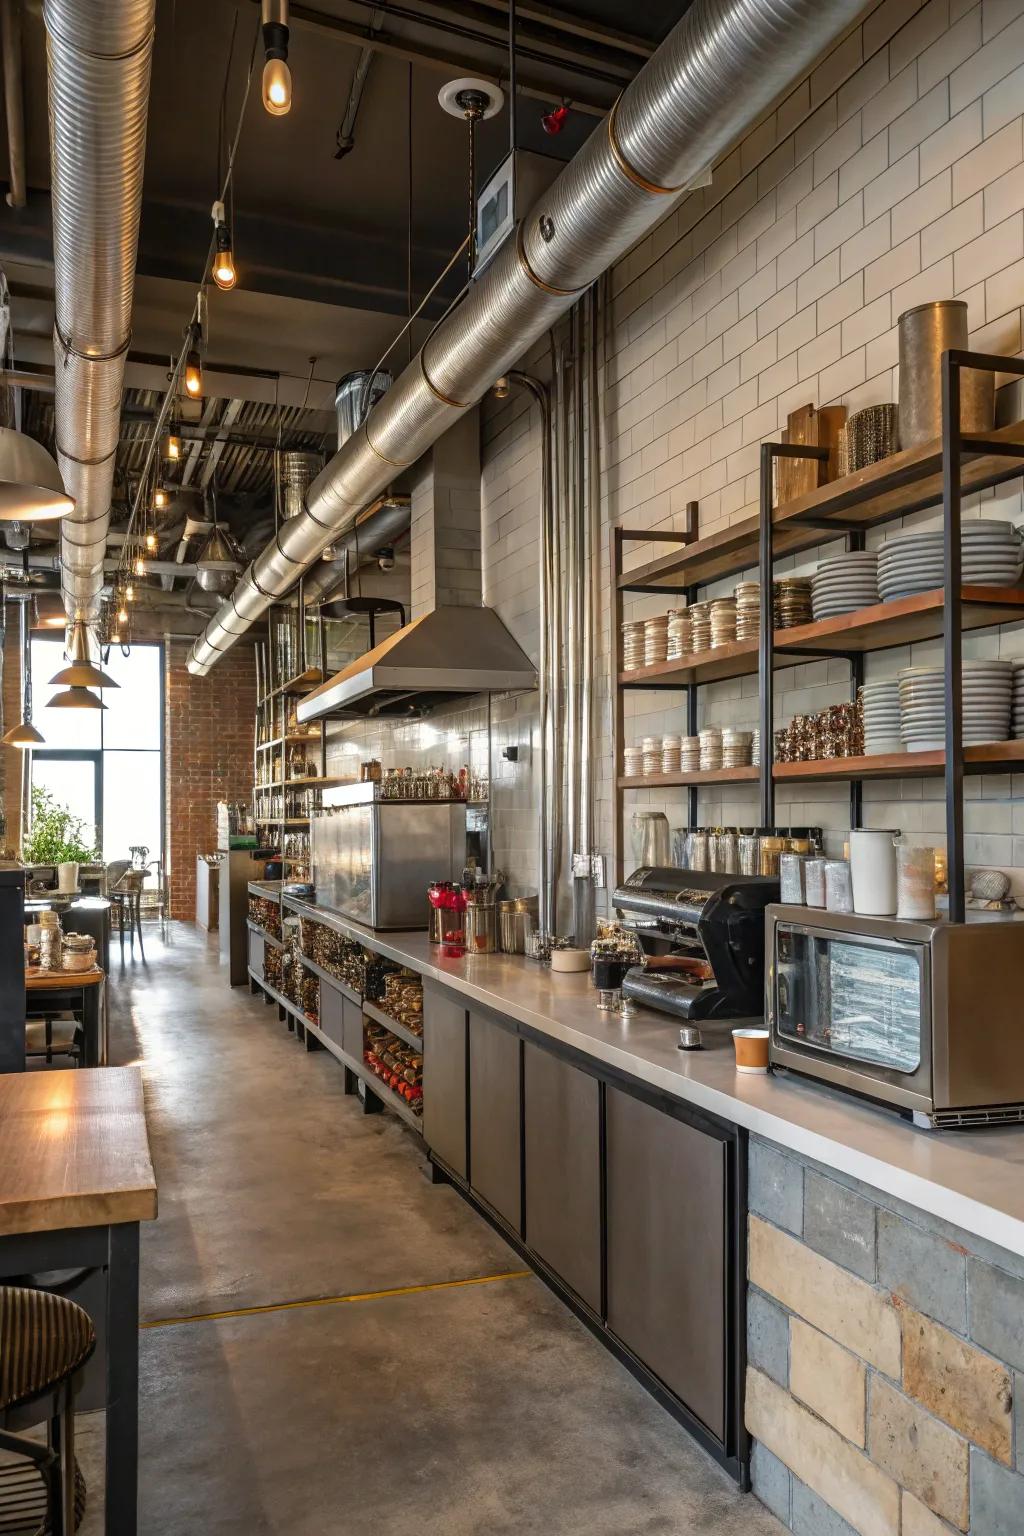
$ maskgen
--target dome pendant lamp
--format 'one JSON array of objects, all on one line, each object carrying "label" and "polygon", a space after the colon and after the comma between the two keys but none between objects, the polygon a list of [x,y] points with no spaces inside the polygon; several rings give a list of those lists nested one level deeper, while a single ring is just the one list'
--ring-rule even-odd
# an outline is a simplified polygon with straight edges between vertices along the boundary
[{"label": "dome pendant lamp", "polygon": [[118,688],[118,683],[92,661],[88,626],[77,618],[72,627],[71,639],[67,651],[69,665],[61,669],[50,681],[52,685],[63,685],[67,691],[57,695],[50,700],[49,707],[77,708],[103,708],[102,702],[87,690],[91,688]]}]

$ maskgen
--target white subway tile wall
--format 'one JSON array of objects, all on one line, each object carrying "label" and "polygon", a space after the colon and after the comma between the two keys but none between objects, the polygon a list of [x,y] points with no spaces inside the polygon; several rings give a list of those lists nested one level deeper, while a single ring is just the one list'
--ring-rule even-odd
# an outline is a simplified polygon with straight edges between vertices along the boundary
[{"label": "white subway tile wall", "polygon": [[[713,185],[688,197],[611,273],[603,377],[601,536],[596,550],[602,606],[599,630],[599,846],[610,852],[612,829],[608,528],[679,529],[689,500],[699,501],[702,535],[758,511],[758,444],[779,434],[789,412],[804,404],[845,403],[850,411],[898,398],[897,319],[904,308],[954,295],[967,300],[972,345],[1019,355],[1024,282],[1024,16],[1020,0],[884,0],[715,168]],[[485,406],[483,454],[483,591],[533,657],[537,655],[541,436],[538,409],[519,391]],[[968,781],[967,863],[1007,869],[1024,896],[1024,778]],[[942,844],[944,825],[941,780],[865,784],[866,824],[901,825],[914,839]],[[797,666],[776,675],[777,721],[848,697],[848,670],[842,661]],[[846,786],[813,785],[778,792],[778,821],[824,825],[832,848],[841,845],[850,821]],[[759,709],[756,678],[708,686],[700,694],[701,722],[753,725]],[[627,739],[681,728],[683,695],[630,693],[626,699]],[[701,821],[747,824],[758,820],[755,793],[735,787],[700,792]],[[1024,521],[1020,480],[967,500],[965,513]],[[967,655],[1024,655],[1024,626],[965,639]],[[938,657],[939,646],[933,642],[868,658],[869,677]],[[631,806],[664,806],[674,826],[685,820],[685,791],[632,794]],[[524,837],[537,808],[536,773],[519,783],[513,815]],[[665,610],[665,599],[647,596],[628,605],[627,618]],[[551,366],[546,342],[523,363],[546,378]],[[818,552],[785,564],[801,572],[813,571]],[[637,544],[631,554],[637,562],[652,557],[654,546]]]}]

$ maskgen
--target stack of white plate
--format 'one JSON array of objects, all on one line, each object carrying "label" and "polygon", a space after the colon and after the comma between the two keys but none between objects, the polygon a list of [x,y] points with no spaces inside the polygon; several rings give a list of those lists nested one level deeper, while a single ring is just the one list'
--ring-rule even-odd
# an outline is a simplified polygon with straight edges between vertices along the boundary
[{"label": "stack of white plate", "polygon": [[821,561],[812,580],[812,611],[814,620],[819,621],[878,603],[878,554],[873,551],[847,553]]},{"label": "stack of white plate", "polygon": [[1013,689],[1011,711],[1012,738],[1019,740],[1024,738],[1024,659],[1013,662]]},{"label": "stack of white plate", "polygon": [[897,753],[904,750],[900,734],[900,686],[897,677],[869,682],[863,685],[861,692],[863,716],[864,750],[866,755]]},{"label": "stack of white plate", "polygon": [[[1014,665],[1009,661],[965,660],[962,665],[963,741],[964,746],[1003,741],[1009,738]],[[917,666],[901,670],[899,674],[900,710],[900,734],[908,751],[942,750],[945,745],[945,679],[943,666]]]},{"label": "stack of white plate", "polygon": [[[942,585],[944,577],[944,532],[940,530],[906,532],[886,540],[878,552],[878,585],[882,601],[888,601],[933,589]],[[961,527],[962,579],[965,584],[1011,586],[1016,584],[1024,567],[1024,549],[1020,532],[1008,521],[988,519],[964,522]]]}]

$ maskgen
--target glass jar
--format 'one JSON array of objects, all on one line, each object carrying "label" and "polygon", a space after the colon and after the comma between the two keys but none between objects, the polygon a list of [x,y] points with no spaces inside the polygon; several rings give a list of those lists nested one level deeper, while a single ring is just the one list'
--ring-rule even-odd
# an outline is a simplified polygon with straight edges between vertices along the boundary
[{"label": "glass jar", "polygon": [[805,858],[802,854],[794,852],[785,852],[780,855],[779,864],[780,888],[780,900],[785,904],[803,905],[805,900],[805,887],[804,874]]},{"label": "glass jar", "polygon": [[764,877],[779,877],[779,863],[781,855],[785,850],[785,839],[775,834],[762,834],[758,841],[758,873]]},{"label": "glass jar", "polygon": [[824,908],[826,903],[825,872],[826,859],[819,857],[811,857],[806,860],[804,866],[804,901],[808,907]]},{"label": "glass jar", "polygon": [[853,913],[853,891],[850,864],[846,859],[830,859],[825,861],[825,901],[826,909],[833,912],[846,913]]}]

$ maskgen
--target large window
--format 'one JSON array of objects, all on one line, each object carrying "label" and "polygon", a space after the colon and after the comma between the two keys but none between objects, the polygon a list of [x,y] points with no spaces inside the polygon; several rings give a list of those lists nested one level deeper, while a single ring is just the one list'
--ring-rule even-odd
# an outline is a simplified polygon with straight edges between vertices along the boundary
[{"label": "large window", "polygon": [[49,709],[45,702],[57,689],[48,686],[49,680],[65,665],[62,640],[33,639],[31,643],[35,722],[46,743],[32,752],[32,783],[46,787],[94,830],[105,862],[128,857],[131,845],[148,846],[150,860],[162,857],[163,799],[162,729],[163,709],[162,647],[157,644],[133,645],[127,658],[113,649],[104,668],[120,686],[102,691],[104,711]]}]

